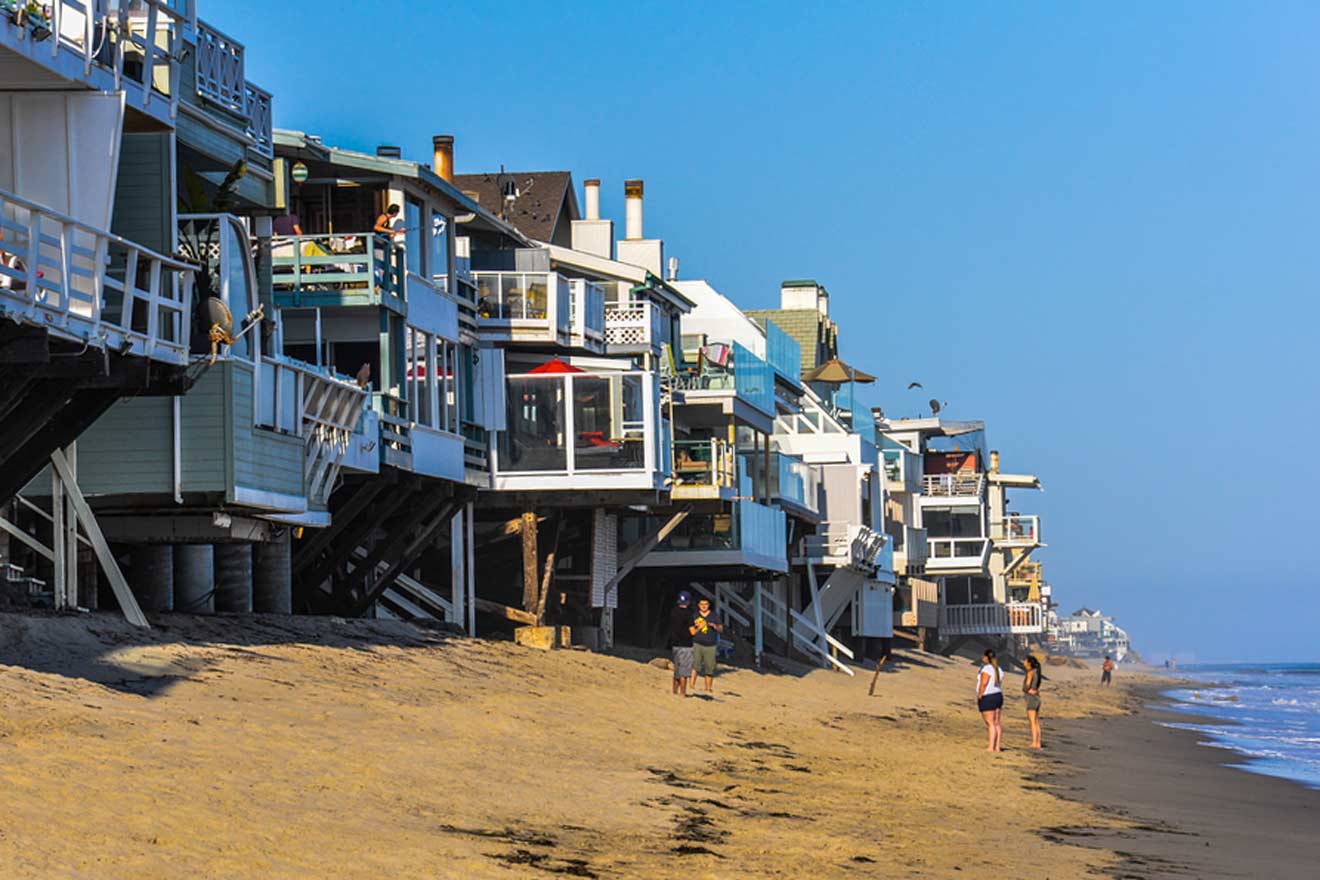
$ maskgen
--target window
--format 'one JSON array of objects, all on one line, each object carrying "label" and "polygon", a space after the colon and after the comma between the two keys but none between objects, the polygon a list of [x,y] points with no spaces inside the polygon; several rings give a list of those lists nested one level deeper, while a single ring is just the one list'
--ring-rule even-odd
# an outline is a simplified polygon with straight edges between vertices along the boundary
[{"label": "window", "polygon": [[922,513],[923,524],[931,538],[975,538],[982,537],[980,518],[980,509],[976,507],[926,507]]},{"label": "window", "polygon": [[427,252],[426,246],[428,233],[423,224],[423,208],[420,201],[409,196],[405,201],[405,223],[406,229],[405,238],[407,269],[426,278]]},{"label": "window", "polygon": [[429,264],[429,271],[434,276],[448,276],[450,262],[449,257],[449,221],[442,213],[432,211],[431,218],[430,236],[431,254]]},{"label": "window", "polygon": [[645,463],[645,431],[641,377],[636,375],[617,376],[573,376],[574,454],[574,468],[584,470],[603,470],[641,468]]},{"label": "window", "polygon": [[567,449],[564,436],[565,418],[564,382],[558,377],[551,379],[528,377],[507,379],[507,428],[500,433],[500,469],[507,471],[561,471],[567,469]]}]

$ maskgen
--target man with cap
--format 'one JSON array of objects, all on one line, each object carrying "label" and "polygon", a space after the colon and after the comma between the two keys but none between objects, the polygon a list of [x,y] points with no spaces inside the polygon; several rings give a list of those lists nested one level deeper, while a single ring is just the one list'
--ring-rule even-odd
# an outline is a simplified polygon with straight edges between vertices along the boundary
[{"label": "man with cap", "polygon": [[691,609],[691,594],[682,590],[678,595],[676,607],[671,611],[668,629],[668,638],[673,668],[673,694],[687,697],[688,679],[693,671],[694,659],[692,629],[693,617]]}]

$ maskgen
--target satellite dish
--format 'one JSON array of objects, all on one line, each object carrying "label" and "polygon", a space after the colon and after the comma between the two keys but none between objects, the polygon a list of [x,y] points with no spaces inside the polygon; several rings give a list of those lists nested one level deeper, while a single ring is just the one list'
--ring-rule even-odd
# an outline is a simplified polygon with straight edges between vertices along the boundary
[{"label": "satellite dish", "polygon": [[222,336],[228,340],[232,340],[234,328],[232,314],[221,298],[214,296],[209,296],[205,302],[206,320],[212,332]]}]

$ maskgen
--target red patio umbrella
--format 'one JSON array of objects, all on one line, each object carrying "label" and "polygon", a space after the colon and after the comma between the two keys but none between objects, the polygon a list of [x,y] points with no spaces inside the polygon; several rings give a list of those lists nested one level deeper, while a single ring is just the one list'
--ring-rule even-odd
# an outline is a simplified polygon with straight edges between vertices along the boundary
[{"label": "red patio umbrella", "polygon": [[581,373],[585,371],[563,361],[557,357],[547,362],[527,372],[530,374],[552,374]]}]

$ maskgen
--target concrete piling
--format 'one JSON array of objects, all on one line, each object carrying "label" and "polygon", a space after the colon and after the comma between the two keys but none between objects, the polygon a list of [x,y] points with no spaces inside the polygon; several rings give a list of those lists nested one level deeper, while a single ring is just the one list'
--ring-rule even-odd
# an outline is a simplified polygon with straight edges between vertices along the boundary
[{"label": "concrete piling", "polygon": [[183,613],[210,614],[215,612],[215,586],[214,553],[210,544],[176,544],[173,549],[174,591],[174,610]]},{"label": "concrete piling", "polygon": [[253,605],[253,560],[252,545],[247,543],[230,543],[214,545],[215,589],[215,611],[223,613],[251,613]]},{"label": "concrete piling", "polygon": [[290,539],[287,533],[271,542],[258,543],[253,546],[253,609],[258,613],[292,614],[291,565],[291,548]]},{"label": "concrete piling", "polygon": [[144,544],[134,546],[131,550],[131,574],[130,587],[139,605],[144,612],[167,612],[173,609],[173,547],[167,544]]}]

